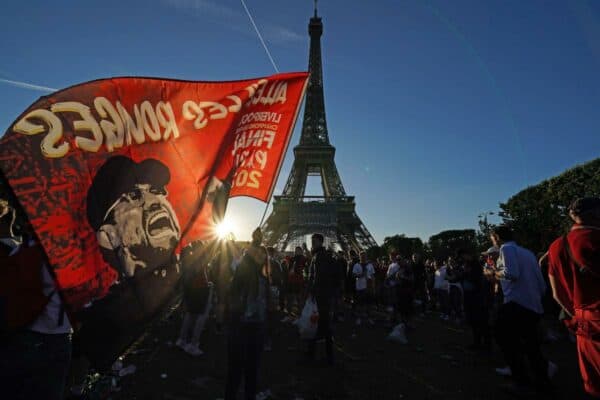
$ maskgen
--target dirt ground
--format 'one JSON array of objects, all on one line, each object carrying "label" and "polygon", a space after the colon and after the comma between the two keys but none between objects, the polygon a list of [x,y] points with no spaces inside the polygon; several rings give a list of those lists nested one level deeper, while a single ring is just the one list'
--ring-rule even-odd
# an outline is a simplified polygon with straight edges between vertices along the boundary
[{"label": "dirt ground", "polygon": [[[326,367],[323,363],[307,364],[301,362],[304,343],[299,340],[295,326],[278,322],[271,327],[272,351],[263,353],[259,387],[261,391],[269,390],[274,399],[472,399],[508,399],[515,398],[500,388],[507,380],[495,374],[494,368],[504,365],[497,349],[490,355],[475,354],[466,350],[471,338],[469,329],[456,323],[441,321],[436,312],[415,318],[415,329],[409,333],[409,344],[405,345],[385,340],[389,331],[381,321],[374,328],[364,324],[357,328],[351,320],[335,324],[336,362],[335,367]],[[111,394],[111,399],[144,399],[179,400],[223,398],[226,373],[226,338],[215,334],[214,325],[210,322],[203,336],[201,347],[205,352],[203,356],[194,358],[173,346],[181,323],[181,308],[176,306],[170,316],[154,324],[144,337],[135,344],[123,358],[123,365],[136,364],[136,373],[121,378],[118,383],[120,390]],[[583,395],[574,344],[565,339],[543,345],[544,354],[561,368],[553,381],[556,398],[577,399]],[[324,356],[324,349],[319,346],[320,355]]]}]

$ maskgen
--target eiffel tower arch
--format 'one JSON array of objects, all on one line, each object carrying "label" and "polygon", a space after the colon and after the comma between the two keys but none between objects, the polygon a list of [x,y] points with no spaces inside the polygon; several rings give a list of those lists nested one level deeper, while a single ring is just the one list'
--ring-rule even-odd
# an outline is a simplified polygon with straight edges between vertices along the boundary
[{"label": "eiffel tower arch", "polygon": [[[282,250],[292,248],[305,242],[305,236],[317,232],[322,233],[326,239],[326,245],[338,246],[345,250],[352,249],[361,250],[378,245],[356,213],[354,197],[346,194],[334,160],[336,150],[329,142],[325,111],[320,38],[323,32],[323,25],[315,7],[314,15],[310,20],[308,28],[310,39],[309,68],[310,75],[306,95],[306,99],[300,143],[294,149],[294,162],[282,195],[274,196],[273,211],[262,226],[266,242]],[[322,196],[306,196],[307,181],[309,176],[317,176],[321,177]]]}]

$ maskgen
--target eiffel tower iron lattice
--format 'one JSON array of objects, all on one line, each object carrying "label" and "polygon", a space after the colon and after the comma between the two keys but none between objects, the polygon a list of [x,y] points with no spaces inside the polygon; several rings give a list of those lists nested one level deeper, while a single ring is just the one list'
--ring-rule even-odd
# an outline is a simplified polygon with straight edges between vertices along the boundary
[{"label": "eiffel tower iron lattice", "polygon": [[[359,250],[378,245],[356,213],[354,197],[346,194],[334,161],[335,149],[329,142],[325,111],[320,38],[323,32],[323,23],[318,15],[315,1],[315,10],[308,27],[310,38],[309,69],[310,75],[307,90],[302,131],[299,145],[294,148],[294,163],[282,195],[274,196],[273,209],[262,228],[266,242],[282,250],[302,245],[305,241],[305,236],[318,231],[326,237],[326,245],[338,246],[345,250],[352,249]],[[305,195],[308,176],[320,176],[323,196],[309,196]]]}]

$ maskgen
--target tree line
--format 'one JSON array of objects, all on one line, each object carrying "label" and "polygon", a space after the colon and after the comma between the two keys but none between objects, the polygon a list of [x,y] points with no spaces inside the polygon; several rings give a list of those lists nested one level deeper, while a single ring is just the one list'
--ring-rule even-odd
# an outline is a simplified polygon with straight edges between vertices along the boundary
[{"label": "tree line", "polygon": [[[498,213],[503,223],[512,226],[519,243],[537,253],[545,252],[554,239],[567,232],[572,223],[568,216],[568,208],[572,201],[579,197],[600,196],[600,158],[591,161],[567,170],[559,175],[527,188],[509,198],[506,202],[500,203]],[[489,223],[487,217],[488,213],[479,216],[479,229],[446,230],[432,236],[425,243],[419,238],[399,234],[385,238],[382,245],[370,248],[367,252],[372,259],[387,255],[390,251],[395,251],[405,256],[418,253],[430,258],[442,260],[453,255],[460,249],[475,253],[483,251],[490,246],[489,233],[494,225]]]}]

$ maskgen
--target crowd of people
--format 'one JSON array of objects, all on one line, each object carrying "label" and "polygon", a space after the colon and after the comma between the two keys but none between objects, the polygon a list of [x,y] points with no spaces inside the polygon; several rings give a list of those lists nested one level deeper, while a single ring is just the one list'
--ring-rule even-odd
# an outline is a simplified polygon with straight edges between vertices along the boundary
[{"label": "crowd of people", "polygon": [[[507,365],[495,369],[498,374],[512,377],[512,383],[507,389],[516,393],[547,392],[552,388],[552,379],[558,371],[558,366],[544,357],[541,350],[542,337],[540,333],[542,317],[554,313],[572,328],[571,338],[577,338],[585,389],[591,396],[598,396],[599,378],[597,336],[600,328],[595,309],[599,295],[597,278],[600,199],[579,199],[570,207],[570,215],[575,223],[571,232],[551,246],[550,252],[539,257],[516,243],[512,230],[504,225],[495,227],[490,234],[491,247],[479,255],[464,249],[456,249],[452,255],[444,259],[424,259],[421,254],[403,255],[393,250],[386,258],[369,259],[367,253],[351,250],[347,253],[324,247],[324,238],[319,234],[313,235],[311,252],[306,246],[296,247],[293,254],[280,254],[273,248],[265,249],[265,265],[261,267],[269,289],[260,292],[267,296],[259,302],[265,306],[264,325],[260,335],[262,345],[253,342],[253,352],[269,347],[268,332],[269,315],[283,316],[282,322],[292,322],[298,318],[307,299],[315,299],[318,308],[319,320],[316,336],[307,343],[306,359],[314,360],[317,340],[325,343],[325,363],[335,365],[334,358],[332,325],[350,320],[355,326],[380,324],[387,327],[400,326],[406,335],[416,334],[413,316],[437,311],[442,320],[470,326],[473,340],[468,350],[489,354],[496,345],[502,353]],[[220,289],[215,301],[217,309],[226,310],[231,297],[222,277],[237,276],[236,269],[248,262],[248,255],[236,249],[230,261],[217,263],[216,284]],[[244,360],[255,362],[249,369],[257,371],[259,358],[253,353]],[[569,254],[565,249],[569,242],[573,247]]]},{"label": "crowd of people", "polygon": [[[316,334],[306,342],[305,362],[315,363],[318,343],[325,343],[324,363],[333,368],[336,364],[333,333],[335,324],[350,323],[367,329],[371,326],[401,327],[406,336],[419,335],[413,316],[437,312],[442,320],[469,326],[472,332],[472,342],[469,349],[485,355],[497,345],[507,364],[495,371],[512,378],[509,390],[519,394],[546,393],[552,390],[552,379],[559,367],[544,357],[541,348],[540,322],[545,313],[558,313],[576,341],[585,391],[592,397],[600,397],[600,198],[584,198],[574,202],[568,210],[574,224],[569,233],[557,239],[546,253],[538,257],[517,243],[510,227],[503,225],[494,227],[490,233],[491,248],[480,254],[458,248],[446,259],[428,259],[419,254],[401,254],[394,250],[386,257],[370,259],[366,252],[327,249],[324,236],[316,232],[311,239],[311,250],[304,244],[288,254],[264,246],[260,229],[254,230],[250,244],[242,247],[234,242],[222,244],[219,251],[206,252],[206,243],[194,242],[182,250],[180,257],[182,271],[184,316],[176,346],[193,356],[202,356],[201,336],[210,316],[214,314],[216,334],[226,334],[228,368],[225,399],[235,399],[244,379],[245,399],[255,399],[261,353],[270,350],[270,329],[273,324],[296,321],[308,299],[316,301],[318,318]],[[5,343],[10,343],[0,364],[3,372],[11,371],[14,379],[16,364],[20,373],[51,363],[57,366],[68,365],[70,350],[68,346],[56,346],[56,342],[66,342],[73,329],[60,311],[60,298],[53,300],[51,278],[44,289],[50,299],[33,323]],[[37,247],[33,238],[28,244],[12,235],[8,205],[3,204],[0,233],[4,260]],[[29,388],[50,398],[61,398],[67,370],[55,368],[56,374],[32,381]],[[32,346],[53,341],[53,350],[43,356],[32,356]]]}]

